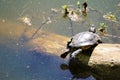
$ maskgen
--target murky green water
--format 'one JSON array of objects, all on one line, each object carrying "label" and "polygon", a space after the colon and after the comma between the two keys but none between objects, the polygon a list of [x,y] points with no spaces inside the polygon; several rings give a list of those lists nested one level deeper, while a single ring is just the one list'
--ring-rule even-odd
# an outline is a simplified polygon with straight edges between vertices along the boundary
[{"label": "murky green water", "polygon": [[[43,21],[44,21],[50,16],[51,8],[55,8],[58,10],[62,10],[61,6],[65,4],[70,5],[76,5],[77,0],[63,0],[65,1],[59,0],[0,0],[0,50],[0,80],[69,80],[71,79],[73,75],[71,74],[69,70],[63,71],[59,68],[62,63],[68,63],[57,56],[42,54],[43,53],[32,52],[28,51],[28,49],[24,47],[24,42],[18,39],[15,35],[9,36],[8,33],[12,34],[12,26],[13,22],[17,27],[19,25],[24,26],[28,26],[18,19],[27,16],[31,19],[32,27],[37,28],[41,25]],[[116,15],[118,21],[120,24],[120,6],[117,6],[120,1],[118,0],[88,0],[87,2],[89,6],[90,7],[96,10],[97,10],[97,12],[93,11],[93,12],[88,13],[87,19],[85,23],[81,22],[73,22],[74,35],[75,34],[88,29],[88,24],[94,24],[97,28],[99,27],[99,23],[102,22],[106,23],[107,26],[108,24],[108,34],[116,36],[120,36],[120,25],[117,23],[108,21],[108,20],[103,19],[103,15],[109,12],[111,12]],[[54,14],[53,18],[52,19],[52,23],[48,24],[45,24],[42,28],[42,30],[47,30],[51,32],[66,36],[71,36],[70,24],[69,20],[65,19],[62,18],[62,14],[60,13],[58,14]],[[102,39],[104,42],[115,43],[120,43],[120,38],[106,37]],[[87,77],[83,79],[79,78],[79,80],[96,80],[91,76],[87,76]],[[84,0],[80,0],[81,4]]]}]

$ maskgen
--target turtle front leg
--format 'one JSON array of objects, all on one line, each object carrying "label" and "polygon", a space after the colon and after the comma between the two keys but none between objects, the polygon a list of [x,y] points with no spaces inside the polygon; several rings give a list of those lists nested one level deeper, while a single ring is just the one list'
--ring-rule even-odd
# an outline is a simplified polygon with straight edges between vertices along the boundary
[{"label": "turtle front leg", "polygon": [[61,58],[66,58],[66,56],[71,52],[68,48],[67,51],[62,54],[61,53]]},{"label": "turtle front leg", "polygon": [[76,58],[74,57],[78,54],[83,50],[81,49],[77,49],[77,50],[72,53],[71,53],[70,57],[72,58]]}]

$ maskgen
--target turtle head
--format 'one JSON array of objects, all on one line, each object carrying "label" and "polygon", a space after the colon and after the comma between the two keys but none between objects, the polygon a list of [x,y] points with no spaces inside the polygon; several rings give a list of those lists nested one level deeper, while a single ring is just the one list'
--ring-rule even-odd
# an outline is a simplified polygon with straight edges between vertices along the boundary
[{"label": "turtle head", "polygon": [[94,24],[92,24],[89,29],[89,32],[91,32],[95,33],[96,32],[96,28],[95,28]]}]

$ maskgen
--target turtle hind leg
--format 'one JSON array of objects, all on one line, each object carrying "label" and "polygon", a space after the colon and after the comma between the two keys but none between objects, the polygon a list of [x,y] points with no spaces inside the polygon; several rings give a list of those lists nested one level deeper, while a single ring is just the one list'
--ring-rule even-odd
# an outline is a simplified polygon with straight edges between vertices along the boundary
[{"label": "turtle hind leg", "polygon": [[77,49],[77,50],[73,52],[70,56],[72,58],[76,58],[74,57],[82,51],[82,49]]}]

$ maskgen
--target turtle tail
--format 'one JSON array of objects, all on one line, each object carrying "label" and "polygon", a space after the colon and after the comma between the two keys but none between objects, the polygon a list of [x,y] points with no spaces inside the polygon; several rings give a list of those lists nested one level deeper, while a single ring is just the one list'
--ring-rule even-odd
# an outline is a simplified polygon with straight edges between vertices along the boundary
[{"label": "turtle tail", "polygon": [[98,40],[98,43],[104,43],[100,40]]},{"label": "turtle tail", "polygon": [[69,42],[68,40],[67,47],[67,49],[70,49],[71,48],[70,43],[72,42],[73,38],[71,38]]}]

